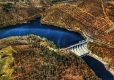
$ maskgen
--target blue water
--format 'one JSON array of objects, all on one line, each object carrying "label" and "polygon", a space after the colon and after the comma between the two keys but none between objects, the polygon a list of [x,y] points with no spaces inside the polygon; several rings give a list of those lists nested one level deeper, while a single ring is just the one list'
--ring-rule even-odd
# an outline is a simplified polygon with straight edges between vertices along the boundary
[{"label": "blue water", "polygon": [[[81,34],[75,32],[71,32],[65,29],[58,28],[53,26],[49,26],[40,24],[39,20],[40,22],[39,18],[38,20],[33,21],[30,23],[20,25],[12,26],[6,28],[0,29],[0,39],[13,36],[22,36],[32,34],[44,37],[52,41],[60,48],[64,48],[79,42],[80,41],[84,40],[84,39],[83,35],[82,37]],[[114,80],[114,77],[107,71],[106,70],[104,66],[104,65],[95,59],[91,57],[88,56],[84,56],[83,58],[95,73],[101,78],[103,79],[101,80]]]},{"label": "blue water", "polygon": [[109,73],[111,72],[108,72],[102,63],[95,59],[89,56],[84,56],[83,58],[86,62],[91,69],[92,67],[92,69],[97,75],[98,76],[103,80],[114,80],[114,76],[111,74]]},{"label": "blue water", "polygon": [[60,48],[64,48],[79,42],[80,41],[84,40],[84,38],[78,33],[71,32],[65,29],[63,29],[57,28],[53,26],[49,26],[40,24],[40,22],[39,22],[40,20],[36,20],[34,21],[30,22],[32,23],[25,24],[14,26],[8,28],[4,28],[0,30],[0,38],[5,38],[11,36],[22,36],[32,34],[38,35],[46,38],[49,40],[54,41],[55,44]]}]

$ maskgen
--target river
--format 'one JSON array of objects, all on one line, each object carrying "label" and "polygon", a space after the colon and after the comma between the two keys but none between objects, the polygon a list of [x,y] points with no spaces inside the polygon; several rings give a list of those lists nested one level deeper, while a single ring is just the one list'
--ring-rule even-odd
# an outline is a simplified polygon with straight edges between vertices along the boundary
[{"label": "river", "polygon": [[108,71],[107,71],[105,67],[102,63],[95,59],[89,56],[84,56],[83,58],[86,62],[91,69],[92,67],[92,69],[96,74],[96,75],[102,79],[103,80],[114,80],[114,76]]},{"label": "river", "polygon": [[[14,36],[23,36],[27,35],[32,34],[47,38],[47,39],[52,41],[60,48],[64,48],[77,43],[80,41],[84,40],[85,39],[81,34],[74,32],[69,31],[65,29],[58,28],[53,26],[49,26],[40,24],[40,20],[38,19],[36,20],[30,22],[30,23],[13,26],[8,26],[10,27],[0,29],[0,39],[9,37]],[[83,58],[89,66],[96,74],[98,76],[102,79],[105,80],[114,80],[114,77],[105,69],[104,65],[97,60],[93,58],[88,56],[84,56]]]}]

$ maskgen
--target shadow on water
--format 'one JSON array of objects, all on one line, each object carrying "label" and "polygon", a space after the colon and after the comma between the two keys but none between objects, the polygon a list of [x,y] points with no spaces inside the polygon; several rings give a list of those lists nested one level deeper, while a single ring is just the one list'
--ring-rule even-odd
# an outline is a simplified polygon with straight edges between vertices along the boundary
[{"label": "shadow on water", "polygon": [[83,56],[83,58],[91,69],[95,72],[97,76],[101,78],[103,80],[114,80],[114,76],[109,72],[108,72],[102,63],[95,59],[89,56]]}]

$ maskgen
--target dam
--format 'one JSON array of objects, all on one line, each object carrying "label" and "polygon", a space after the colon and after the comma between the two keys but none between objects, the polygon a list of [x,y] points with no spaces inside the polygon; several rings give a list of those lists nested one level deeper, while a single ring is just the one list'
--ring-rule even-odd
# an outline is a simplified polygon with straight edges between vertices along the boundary
[{"label": "dam", "polygon": [[81,41],[78,43],[66,48],[67,49],[68,49],[77,55],[80,56],[86,55],[90,53],[90,52],[87,46],[88,45],[88,41],[82,40],[84,41]]},{"label": "dam", "polygon": [[0,39],[1,39],[14,36],[24,36],[32,34],[47,38],[48,40],[52,41],[56,44],[58,48],[63,49],[67,49],[71,51],[75,54],[82,57],[88,65],[95,73],[97,75],[102,79],[105,80],[114,80],[114,77],[109,73],[111,72],[108,72],[103,64],[98,60],[88,55],[91,53],[88,48],[88,40],[85,39],[87,38],[84,38],[81,34],[74,32],[68,31],[68,30],[55,27],[56,26],[44,25],[40,24],[40,20],[39,19],[35,19],[37,20],[32,21],[29,23],[24,24],[20,24],[13,26],[8,26],[10,27],[0,29]]}]

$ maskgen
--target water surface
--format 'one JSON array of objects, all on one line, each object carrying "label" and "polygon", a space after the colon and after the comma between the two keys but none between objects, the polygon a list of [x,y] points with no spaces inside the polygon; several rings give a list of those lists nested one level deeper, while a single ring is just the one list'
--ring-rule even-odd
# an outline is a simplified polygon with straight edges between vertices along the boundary
[{"label": "water surface", "polygon": [[0,39],[3,38],[9,37],[12,36],[22,36],[32,34],[44,37],[52,41],[54,41],[54,42],[58,47],[62,48],[67,47],[74,44],[79,42],[80,41],[84,40],[83,36],[81,36],[81,34],[68,31],[69,30],[58,28],[53,26],[49,26],[40,24],[39,20],[34,20],[36,21],[32,21],[32,22],[27,24],[17,25],[12,27],[4,28],[0,30]]},{"label": "water surface", "polygon": [[98,77],[99,77],[103,80],[114,80],[114,76],[108,71],[106,69],[102,63],[95,59],[89,56],[84,56],[83,58],[91,69],[96,73]]}]

